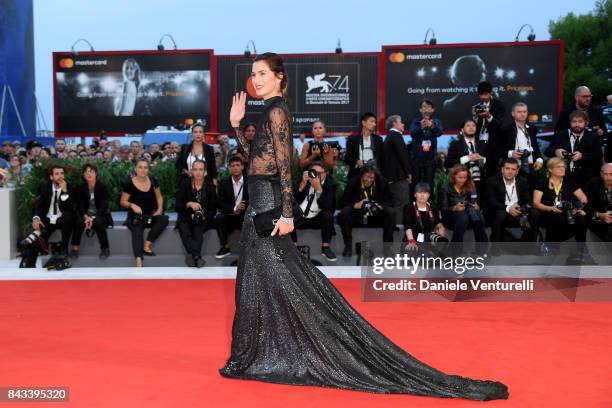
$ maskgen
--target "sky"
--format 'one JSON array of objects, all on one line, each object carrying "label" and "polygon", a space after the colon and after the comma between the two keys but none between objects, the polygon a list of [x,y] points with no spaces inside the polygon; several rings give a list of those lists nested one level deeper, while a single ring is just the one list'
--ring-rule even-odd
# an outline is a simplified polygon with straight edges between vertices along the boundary
[{"label": "sky", "polygon": [[[77,39],[84,38],[91,42],[96,51],[156,49],[159,39],[166,33],[173,35],[179,49],[214,49],[215,54],[241,54],[249,40],[253,40],[259,53],[270,51],[281,53],[334,52],[339,37],[344,52],[380,51],[382,45],[422,44],[426,30],[432,27],[439,44],[513,41],[521,25],[527,22],[533,26],[537,40],[549,40],[548,25],[551,20],[556,20],[570,12],[582,14],[592,11],[595,0],[542,0],[482,1],[463,0],[430,0],[418,2],[410,0],[277,1],[205,0],[34,0],[34,23],[36,94],[48,127],[53,129],[52,51],[68,51]],[[75,47],[82,51],[88,50],[83,42]],[[526,39],[529,29],[521,33],[521,40]],[[166,38],[164,43],[167,49],[172,47]]]}]

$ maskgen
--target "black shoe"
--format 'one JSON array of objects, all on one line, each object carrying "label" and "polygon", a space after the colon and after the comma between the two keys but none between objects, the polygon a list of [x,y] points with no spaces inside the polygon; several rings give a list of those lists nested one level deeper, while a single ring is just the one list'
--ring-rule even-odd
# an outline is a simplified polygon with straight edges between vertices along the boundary
[{"label": "black shoe", "polygon": [[328,261],[332,261],[332,262],[337,260],[337,258],[335,254],[331,249],[330,247],[322,247],[322,253],[326,258]]},{"label": "black shoe", "polygon": [[351,257],[352,255],[352,246],[350,245],[346,245],[344,249],[342,255],[344,257]]},{"label": "black shoe", "polygon": [[194,256],[195,261],[195,265],[198,269],[199,268],[203,267],[206,263],[206,262],[202,257],[196,256],[195,258]]},{"label": "black shoe", "polygon": [[109,248],[105,248],[103,249],[102,249],[99,255],[99,259],[102,260],[104,260],[108,258],[110,254]]},{"label": "black shoe", "polygon": [[143,254],[146,256],[156,256],[155,252],[151,251],[150,252],[148,251],[144,251],[143,249]]},{"label": "black shoe", "polygon": [[191,254],[187,254],[185,257],[185,262],[188,267],[194,267],[196,266],[196,262],[194,258]]},{"label": "black shoe", "polygon": [[221,259],[231,254],[231,253],[230,249],[224,246],[222,246],[215,256],[217,259]]}]

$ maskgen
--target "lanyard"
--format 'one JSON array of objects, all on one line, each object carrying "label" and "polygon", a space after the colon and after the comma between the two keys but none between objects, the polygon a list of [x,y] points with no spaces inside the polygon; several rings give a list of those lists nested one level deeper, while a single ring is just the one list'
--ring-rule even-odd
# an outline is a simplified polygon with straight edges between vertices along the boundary
[{"label": "lanyard", "polygon": [[[416,205],[416,202],[413,202],[413,206],[415,210],[417,221],[422,232],[423,230],[424,232],[424,227],[421,218],[420,212]],[[434,218],[433,212],[429,203],[427,201],[426,206],[427,210],[430,220],[433,220]]]},{"label": "lanyard", "polygon": [[[241,184],[239,189],[237,193],[236,195],[235,193],[235,199],[234,197],[235,202],[235,206],[237,206],[239,202],[238,199],[243,189],[244,182],[243,180],[243,184]],[[240,201],[242,201],[241,199]]]},{"label": "lanyard", "polygon": [[373,185],[369,187],[369,196],[362,179],[361,184],[361,188],[365,197],[366,200],[369,200],[372,195],[373,197],[373,191],[374,183]]},{"label": "lanyard", "polygon": [[531,148],[531,142],[530,137],[527,131],[527,128],[524,128],[524,129],[517,126],[517,136],[515,140],[515,150],[518,150],[518,130],[520,130],[524,135],[527,141],[527,144],[529,148],[529,150],[533,150]]},{"label": "lanyard", "polygon": [[515,191],[516,184],[513,184],[511,193],[508,195],[507,187],[505,190],[505,192],[508,202],[511,203],[512,203],[512,196],[514,195]]},{"label": "lanyard", "polygon": [[554,200],[554,205],[558,205],[559,201],[559,196],[560,196],[563,183],[563,181],[562,180],[558,187],[554,187],[551,182],[551,184],[553,187],[555,195]]}]

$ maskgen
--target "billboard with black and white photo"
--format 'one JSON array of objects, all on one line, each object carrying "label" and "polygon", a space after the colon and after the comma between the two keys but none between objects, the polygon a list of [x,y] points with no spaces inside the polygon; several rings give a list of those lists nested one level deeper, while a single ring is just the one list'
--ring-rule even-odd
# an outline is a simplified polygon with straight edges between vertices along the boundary
[{"label": "billboard with black and white photo", "polygon": [[104,131],[111,134],[142,133],[157,126],[169,126],[201,120],[210,130],[211,112],[211,93],[213,87],[211,50],[175,50],[164,51],[83,52],[75,56],[70,53],[53,53],[56,127],[56,135],[95,134]]},{"label": "billboard with black and white photo", "polygon": [[428,99],[434,103],[436,114],[442,121],[446,130],[458,130],[462,121],[472,116],[471,109],[478,101],[476,89],[478,83],[487,80],[494,86],[494,96],[506,103],[509,117],[512,104],[521,101],[527,103],[531,122],[545,128],[552,128],[561,105],[562,97],[562,43],[558,41],[473,44],[456,44],[425,46],[385,46],[381,55],[381,65],[384,69],[382,89],[384,89],[384,111],[386,115],[399,114],[409,119],[419,116],[418,105],[421,100]]},{"label": "billboard with black and white photo", "polygon": [[[323,120],[329,133],[342,132],[351,132],[357,129],[361,113],[369,111],[376,113],[377,104],[378,53],[352,53],[347,54],[320,54],[284,55],[284,64],[289,79],[288,102],[293,118],[293,133],[309,133],[314,121]],[[263,101],[257,98],[252,87],[249,83],[253,59],[242,56],[217,56],[218,84],[218,105],[219,131],[226,132],[231,131],[229,116],[232,94],[241,91],[247,91],[249,95],[244,123],[255,122],[263,107]]]}]

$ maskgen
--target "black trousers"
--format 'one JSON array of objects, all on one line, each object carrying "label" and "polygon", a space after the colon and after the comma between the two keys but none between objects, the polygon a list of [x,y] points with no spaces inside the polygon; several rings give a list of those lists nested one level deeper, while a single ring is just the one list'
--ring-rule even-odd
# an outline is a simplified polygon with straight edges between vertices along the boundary
[{"label": "black trousers", "polygon": [[215,222],[218,236],[221,246],[224,246],[228,244],[228,238],[230,233],[237,229],[241,231],[244,220],[244,212],[237,214],[228,214],[218,213],[215,217]]},{"label": "black trousers", "polygon": [[588,223],[588,228],[600,239],[605,242],[612,242],[612,224],[607,224],[601,221],[596,221],[590,220]]},{"label": "black trousers", "polygon": [[414,166],[413,180],[413,184],[415,185],[422,182],[429,184],[430,190],[433,194],[434,183],[435,171],[436,170],[435,163],[427,165],[420,165]]},{"label": "black trousers", "polygon": [[[104,217],[98,216],[94,218],[91,229],[92,228],[95,232],[98,238],[100,245],[100,249],[108,249],[109,247],[108,237],[106,229],[106,221]],[[84,231],[84,220],[78,216],[75,221],[75,226],[74,231],[72,237],[72,246],[79,246],[81,241],[82,235]]]},{"label": "black trousers", "polygon": [[363,223],[362,209],[355,209],[351,206],[345,206],[338,215],[338,224],[340,225],[345,245],[352,245],[352,228],[355,226],[370,228],[383,228],[383,242],[393,242],[393,234],[395,226],[395,211],[392,207],[388,206],[383,207],[382,211],[378,215],[368,217],[368,224]]},{"label": "black trousers", "polygon": [[564,213],[552,213],[548,212],[541,215],[541,225],[546,229],[545,242],[560,242],[565,241],[573,236],[577,242],[586,242],[587,224],[585,219],[582,215],[576,214],[574,216],[575,224],[569,224]]},{"label": "black trousers", "polygon": [[132,226],[131,217],[128,217],[127,225],[132,234],[132,244],[134,256],[136,258],[142,258],[144,254],[144,233],[145,229],[150,228],[150,230],[147,236],[147,240],[151,242],[155,242],[168,226],[169,220],[167,215],[151,216],[151,224],[138,223]]},{"label": "black trousers", "polygon": [[[41,237],[46,243],[55,230],[61,230],[61,241],[59,250],[63,253],[67,255],[67,247],[74,229],[75,215],[69,212],[65,212],[60,218],[58,218],[55,224],[51,224],[49,219],[47,217],[43,217],[41,221],[45,226]],[[20,268],[35,268],[36,261],[39,254],[42,249],[40,242],[36,241],[22,250],[22,260],[20,263]]]},{"label": "black trousers", "polygon": [[298,241],[296,229],[321,229],[321,237],[322,243],[330,243],[334,232],[334,223],[332,211],[324,210],[318,213],[315,217],[309,218],[303,218],[302,222],[291,232],[291,237],[294,243]]},{"label": "black trousers", "polygon": [[483,220],[475,221],[469,218],[467,209],[463,211],[455,212],[449,211],[444,213],[442,220],[445,227],[453,231],[452,242],[463,242],[463,238],[466,230],[472,227],[476,242],[488,242],[488,238],[485,230],[485,226]]},{"label": "black trousers", "polygon": [[[491,242],[501,242],[504,229],[511,227],[520,227],[519,217],[514,217],[512,216],[504,210],[494,210],[491,227],[492,229],[490,239]],[[530,228],[525,229],[521,237],[521,241],[528,242],[535,242],[537,239],[537,235],[540,221],[539,212],[532,208],[528,215],[528,219],[530,226]]]},{"label": "black trousers", "polygon": [[201,251],[204,233],[210,229],[215,229],[215,222],[207,220],[198,224],[194,223],[190,220],[185,219],[178,222],[177,227],[179,231],[179,234],[186,252],[195,257],[201,257]]}]

